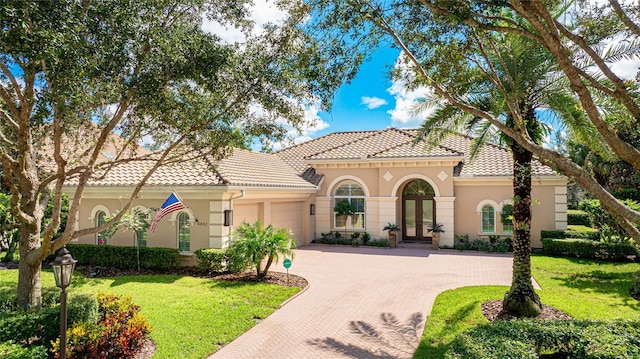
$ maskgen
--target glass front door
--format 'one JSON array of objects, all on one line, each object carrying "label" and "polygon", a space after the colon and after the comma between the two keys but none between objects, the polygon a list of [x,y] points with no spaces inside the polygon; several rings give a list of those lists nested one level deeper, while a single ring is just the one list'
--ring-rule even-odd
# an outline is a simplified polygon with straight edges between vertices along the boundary
[{"label": "glass front door", "polygon": [[426,181],[420,180],[414,180],[408,184],[403,192],[403,240],[414,241],[427,241],[431,239],[431,234],[428,230],[435,220],[434,201],[434,192],[432,188]]}]

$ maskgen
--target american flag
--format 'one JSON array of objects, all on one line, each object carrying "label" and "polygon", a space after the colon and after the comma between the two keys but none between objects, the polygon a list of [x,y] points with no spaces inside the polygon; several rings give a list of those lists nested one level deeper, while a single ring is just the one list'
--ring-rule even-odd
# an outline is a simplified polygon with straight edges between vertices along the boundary
[{"label": "american flag", "polygon": [[172,193],[165,201],[162,205],[160,209],[156,214],[149,228],[149,233],[154,232],[155,228],[157,224],[163,217],[172,212],[180,210],[186,208],[175,193]]}]

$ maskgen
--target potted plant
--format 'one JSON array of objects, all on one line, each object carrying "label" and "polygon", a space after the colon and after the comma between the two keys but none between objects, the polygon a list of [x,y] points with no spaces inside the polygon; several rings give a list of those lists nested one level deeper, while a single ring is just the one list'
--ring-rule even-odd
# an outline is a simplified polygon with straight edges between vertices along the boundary
[{"label": "potted plant", "polygon": [[444,233],[443,226],[441,223],[434,223],[430,225],[429,224],[428,231],[433,233],[432,238],[432,247],[437,250],[439,249],[439,245],[440,233]]},{"label": "potted plant", "polygon": [[400,231],[400,229],[397,224],[388,223],[383,229],[383,230],[387,231],[388,229],[389,233],[388,235],[389,239],[389,245],[391,248],[395,248],[397,243],[396,232]]}]

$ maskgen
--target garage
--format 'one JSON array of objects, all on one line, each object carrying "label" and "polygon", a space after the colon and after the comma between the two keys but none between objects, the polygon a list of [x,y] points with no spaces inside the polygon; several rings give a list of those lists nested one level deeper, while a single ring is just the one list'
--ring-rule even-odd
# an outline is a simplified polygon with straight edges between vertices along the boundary
[{"label": "garage", "polygon": [[289,229],[293,232],[297,245],[304,245],[304,217],[305,213],[304,208],[304,202],[282,202],[280,203],[271,203],[271,223],[277,227],[283,227]]}]

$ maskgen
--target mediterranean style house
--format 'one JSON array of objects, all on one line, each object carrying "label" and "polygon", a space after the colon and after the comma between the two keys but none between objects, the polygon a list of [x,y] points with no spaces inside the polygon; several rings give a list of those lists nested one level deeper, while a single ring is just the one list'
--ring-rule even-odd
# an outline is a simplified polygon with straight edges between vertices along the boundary
[{"label": "mediterranean style house", "polygon": [[[231,156],[220,161],[205,158],[195,161],[162,167],[150,179],[135,204],[134,211],[152,216],[172,192],[178,194],[186,208],[170,213],[159,222],[154,232],[120,230],[112,239],[100,234],[79,238],[78,243],[99,243],[179,248],[186,257],[201,248],[222,248],[228,245],[234,227],[244,221],[253,222],[260,218],[266,224],[289,228],[300,245],[308,244],[323,233],[331,231],[368,232],[372,238],[387,238],[382,228],[391,222],[402,228],[399,237],[404,241],[432,241],[428,226],[437,222],[443,225],[440,246],[454,246],[454,235],[468,234],[472,238],[494,235],[508,236],[512,230],[511,225],[502,223],[501,216],[504,207],[512,203],[512,161],[510,153],[504,148],[494,145],[486,145],[472,162],[469,157],[472,138],[461,135],[451,135],[436,146],[413,145],[418,131],[390,128],[383,130],[334,133],[269,154],[236,149]],[[134,162],[114,168],[103,180],[89,184],[84,191],[76,228],[95,226],[120,209],[147,168],[145,162]],[[534,161],[532,243],[532,247],[541,247],[540,231],[548,229],[566,229],[566,178],[555,173],[552,169]],[[353,217],[335,216],[333,205],[344,200],[349,201],[357,210]]]}]

